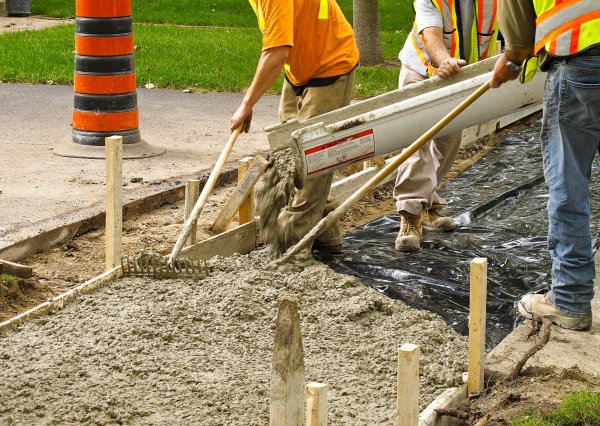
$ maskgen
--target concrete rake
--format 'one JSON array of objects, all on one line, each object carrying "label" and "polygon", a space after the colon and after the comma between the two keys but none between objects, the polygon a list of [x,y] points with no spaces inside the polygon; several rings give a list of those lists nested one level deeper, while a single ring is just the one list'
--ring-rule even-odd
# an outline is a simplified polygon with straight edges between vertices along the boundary
[{"label": "concrete rake", "polygon": [[124,276],[146,277],[159,278],[204,278],[210,275],[210,269],[206,260],[194,260],[183,258],[174,259],[173,263],[168,261],[168,257],[164,257],[157,253],[143,252],[135,256],[130,256],[122,257],[121,262],[122,271]]}]

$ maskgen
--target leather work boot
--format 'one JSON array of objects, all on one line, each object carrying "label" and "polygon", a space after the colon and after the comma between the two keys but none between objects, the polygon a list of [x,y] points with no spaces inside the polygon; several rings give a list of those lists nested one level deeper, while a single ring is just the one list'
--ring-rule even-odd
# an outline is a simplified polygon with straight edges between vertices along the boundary
[{"label": "leather work boot", "polygon": [[455,225],[453,219],[449,217],[441,215],[437,210],[438,209],[430,208],[421,210],[420,216],[422,225],[425,230],[430,231],[434,231],[449,232],[455,230]]},{"label": "leather work boot", "polygon": [[527,294],[521,298],[518,306],[518,310],[523,317],[540,321],[544,318],[548,319],[557,325],[563,328],[578,331],[590,330],[592,323],[592,313],[583,315],[574,315],[559,311],[557,308],[548,301],[546,294]]},{"label": "leather work boot", "polygon": [[421,248],[422,231],[420,215],[413,215],[405,211],[400,211],[401,223],[401,227],[395,242],[395,249],[400,252],[410,252],[417,251]]}]

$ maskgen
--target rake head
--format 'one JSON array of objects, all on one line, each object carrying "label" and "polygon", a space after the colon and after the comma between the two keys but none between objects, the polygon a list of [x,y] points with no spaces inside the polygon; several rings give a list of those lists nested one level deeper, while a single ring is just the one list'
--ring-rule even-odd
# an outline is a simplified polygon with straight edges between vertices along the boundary
[{"label": "rake head", "polygon": [[196,278],[203,278],[208,276],[210,271],[206,260],[175,259],[172,264],[169,264],[168,257],[164,257],[157,253],[153,252],[142,252],[135,256],[130,256],[122,257],[121,262],[123,274],[125,276],[154,277],[152,278],[185,278],[189,277]]}]

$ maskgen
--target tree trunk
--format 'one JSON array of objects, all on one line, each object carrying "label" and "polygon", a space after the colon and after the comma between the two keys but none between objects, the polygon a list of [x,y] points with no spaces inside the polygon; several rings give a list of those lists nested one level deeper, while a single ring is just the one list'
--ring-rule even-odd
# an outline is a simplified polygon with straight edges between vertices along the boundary
[{"label": "tree trunk", "polygon": [[379,31],[380,27],[378,8],[378,0],[353,0],[353,26],[360,56],[360,65],[367,66],[382,64],[383,60]]}]

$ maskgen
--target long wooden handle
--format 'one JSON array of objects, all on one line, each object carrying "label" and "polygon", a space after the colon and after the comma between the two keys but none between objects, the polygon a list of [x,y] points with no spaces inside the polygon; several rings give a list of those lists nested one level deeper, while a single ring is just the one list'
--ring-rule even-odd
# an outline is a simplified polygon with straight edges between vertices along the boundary
[{"label": "long wooden handle", "polygon": [[271,262],[270,266],[278,266],[287,263],[291,257],[308,248],[319,235],[366,195],[370,191],[377,186],[380,182],[397,168],[458,115],[482,95],[490,88],[491,79],[481,86],[408,147],[406,148],[384,167],[380,171],[335,209],[317,223],[317,225],[294,246],[289,249],[283,256]]},{"label": "long wooden handle", "polygon": [[208,179],[192,211],[187,219],[175,245],[169,257],[169,264],[172,264],[173,260],[177,258],[184,244],[188,237],[193,225],[197,220],[201,212],[219,177],[223,167],[241,131],[241,126],[233,131],[230,136],[213,169],[210,174]]}]

